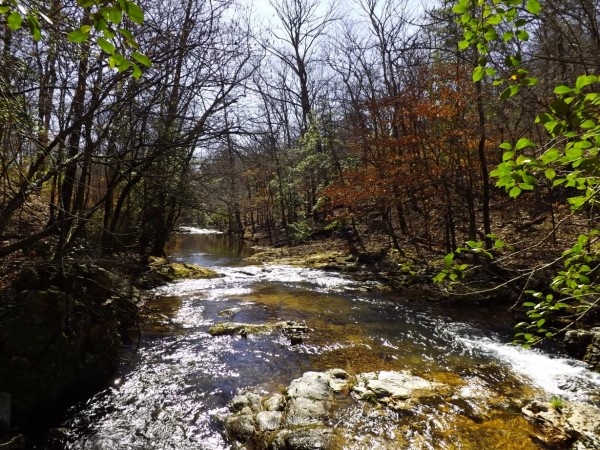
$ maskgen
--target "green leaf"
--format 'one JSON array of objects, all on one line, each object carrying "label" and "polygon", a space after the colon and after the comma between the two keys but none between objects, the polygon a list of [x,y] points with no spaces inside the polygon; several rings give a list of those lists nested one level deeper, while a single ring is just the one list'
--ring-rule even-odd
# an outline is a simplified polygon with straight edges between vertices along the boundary
[{"label": "green leaf", "polygon": [[527,11],[535,15],[539,15],[541,11],[541,7],[539,1],[537,0],[528,0],[526,6]]},{"label": "green leaf", "polygon": [[71,42],[80,43],[85,41],[90,38],[89,37],[89,31],[87,32],[82,31],[81,29],[71,31],[68,35],[68,40]]},{"label": "green leaf", "polygon": [[19,12],[15,11],[13,11],[7,18],[7,23],[9,28],[14,31],[20,29],[22,25],[22,20],[23,20]]},{"label": "green leaf", "polygon": [[137,52],[133,52],[131,56],[134,59],[141,64],[149,68],[152,64],[151,60],[145,55],[141,53]]},{"label": "green leaf", "polygon": [[[486,19],[486,23],[492,25],[497,25],[501,23],[502,23],[502,16],[498,14],[495,14],[490,16]],[[497,39],[497,34],[496,37]]]},{"label": "green leaf", "polygon": [[514,32],[510,31],[506,31],[508,32],[504,32],[502,37],[504,42],[507,42],[514,37]]},{"label": "green leaf", "polygon": [[485,71],[484,67],[480,66],[479,66],[475,68],[473,72],[472,79],[473,82],[477,82],[481,80],[485,72]]},{"label": "green leaf", "polygon": [[[499,148],[506,150],[512,150],[512,145],[508,142],[504,142],[499,145]],[[510,159],[512,158],[512,156],[510,157],[505,159],[503,156],[503,160]]]},{"label": "green leaf", "polygon": [[460,3],[457,3],[452,9],[453,12],[457,14],[463,14],[467,12],[468,11],[468,7],[464,4]]},{"label": "green leaf", "polygon": [[505,162],[513,159],[516,153],[513,151],[508,151],[503,153],[503,158],[502,156],[503,162]]},{"label": "green leaf", "polygon": [[545,170],[545,175],[549,180],[553,180],[556,176],[556,172],[554,169],[550,168],[549,168]]},{"label": "green leaf", "polygon": [[143,24],[144,18],[144,13],[142,9],[138,5],[133,2],[127,2],[126,12],[128,16],[131,20],[139,25]]},{"label": "green leaf", "polygon": [[438,283],[442,281],[446,278],[447,274],[443,272],[442,272],[438,274],[433,278],[433,282],[435,283]]},{"label": "green leaf", "polygon": [[137,80],[141,77],[142,73],[142,71],[140,67],[136,64],[132,62],[130,64],[133,69],[132,76]]},{"label": "green leaf", "polygon": [[588,85],[598,81],[598,77],[594,75],[585,75],[577,78],[576,83],[576,87],[577,89],[581,89]]},{"label": "green leaf", "polygon": [[572,89],[567,86],[563,85],[560,85],[554,89],[554,93],[559,95],[564,94],[572,93],[573,91]]},{"label": "green leaf", "polygon": [[471,43],[467,40],[461,40],[458,45],[459,50],[464,50],[468,48],[470,44]]},{"label": "green leaf", "polygon": [[521,193],[522,191],[519,187],[515,186],[509,191],[509,196],[516,199]]},{"label": "green leaf", "polygon": [[120,24],[122,20],[122,11],[117,7],[111,7],[108,16],[108,20],[112,23],[116,25]]},{"label": "green leaf", "polygon": [[589,119],[587,120],[586,120],[580,124],[580,127],[584,129],[590,129],[595,127],[596,125],[596,124],[593,120]]},{"label": "green leaf", "polygon": [[105,39],[101,37],[97,37],[97,43],[102,50],[108,54],[111,55],[115,52],[115,46],[111,43]]},{"label": "green leaf", "polygon": [[524,30],[518,30],[516,34],[518,39],[522,41],[528,41],[529,37],[529,34]]},{"label": "green leaf", "polygon": [[499,38],[495,30],[491,29],[492,30],[488,30],[484,35],[484,38],[488,41],[494,41]]},{"label": "green leaf", "polygon": [[36,15],[35,15],[31,12],[27,14],[27,20],[32,36],[33,40],[37,42],[41,39],[41,29],[40,25],[39,20]]},{"label": "green leaf", "polygon": [[134,38],[133,34],[129,30],[121,28],[117,28],[119,29],[117,31],[126,38],[129,39],[133,40]]},{"label": "green leaf", "polygon": [[517,141],[515,148],[516,150],[520,150],[529,147],[535,147],[538,145],[526,138],[522,138]]}]

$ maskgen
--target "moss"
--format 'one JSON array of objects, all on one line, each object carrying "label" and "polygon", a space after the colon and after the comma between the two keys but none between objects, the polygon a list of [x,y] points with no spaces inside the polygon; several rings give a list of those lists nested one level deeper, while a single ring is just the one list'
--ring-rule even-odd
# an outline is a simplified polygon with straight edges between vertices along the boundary
[{"label": "moss", "polygon": [[148,259],[148,264],[150,271],[150,277],[157,277],[163,281],[170,282],[182,279],[199,279],[220,277],[221,275],[213,270],[192,264],[172,262],[165,258],[156,257],[150,256]]},{"label": "moss", "polygon": [[263,324],[262,325],[242,323],[228,322],[220,322],[214,324],[209,327],[209,333],[213,336],[235,335],[239,335],[243,336],[253,334],[266,333],[274,331],[277,327],[275,325]]}]

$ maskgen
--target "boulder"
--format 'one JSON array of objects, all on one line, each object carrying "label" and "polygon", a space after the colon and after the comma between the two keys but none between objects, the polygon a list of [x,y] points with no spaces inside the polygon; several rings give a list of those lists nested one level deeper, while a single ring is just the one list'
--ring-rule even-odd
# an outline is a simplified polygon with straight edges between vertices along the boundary
[{"label": "boulder", "polygon": [[332,445],[333,430],[326,428],[306,428],[308,429],[285,430],[279,432],[273,440],[270,447],[273,450],[315,450],[330,449],[334,448]]},{"label": "boulder", "polygon": [[279,331],[288,336],[299,334],[306,334],[310,330],[305,325],[292,321],[282,321],[278,322],[261,324],[255,324],[236,322],[217,322],[209,327],[209,332],[212,336],[237,335],[244,337],[254,334],[271,333],[275,331]]},{"label": "boulder", "polygon": [[409,408],[417,398],[430,397],[440,395],[447,390],[447,386],[440,383],[432,382],[406,372],[381,371],[359,374],[356,378],[356,383],[352,390],[352,394],[354,398],[375,403],[380,403],[391,408],[400,410]]},{"label": "boulder", "polygon": [[257,428],[259,432],[264,432],[273,431],[279,428],[282,418],[282,413],[279,411],[260,411],[256,416],[256,422]]},{"label": "boulder", "polygon": [[[342,369],[332,369],[324,372],[307,372],[290,383],[284,394],[275,394],[257,401],[255,393],[242,393],[235,396],[230,403],[230,414],[225,420],[226,433],[234,448],[281,450],[302,450],[346,448],[342,443],[355,431],[344,426],[344,422],[332,423],[336,407],[356,402],[366,415],[375,410],[379,414],[388,414],[402,401],[416,401],[416,397],[426,397],[440,395],[450,389],[446,385],[429,381],[405,372],[375,372],[360,374],[355,379]],[[370,401],[387,408],[372,408]]]},{"label": "boulder", "polygon": [[594,450],[600,448],[600,408],[588,403],[562,401],[560,407],[549,402],[534,401],[523,407],[522,411],[526,418],[540,428],[537,438],[549,446],[555,448],[573,448],[579,450]]},{"label": "boulder", "polygon": [[140,277],[139,281],[142,286],[147,289],[167,284],[182,279],[199,279],[220,277],[223,275],[214,271],[214,270],[191,264],[173,262],[165,258],[149,256],[148,261],[148,270],[144,275]]},{"label": "boulder", "polygon": [[600,327],[596,327],[589,330],[569,330],[565,335],[564,343],[567,351],[571,356],[582,360],[589,364],[592,369],[600,372]]}]

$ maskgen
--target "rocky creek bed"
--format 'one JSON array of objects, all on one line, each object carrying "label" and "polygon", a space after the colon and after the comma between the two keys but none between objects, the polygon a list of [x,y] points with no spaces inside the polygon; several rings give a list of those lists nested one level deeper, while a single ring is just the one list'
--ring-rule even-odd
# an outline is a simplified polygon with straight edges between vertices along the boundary
[{"label": "rocky creek bed", "polygon": [[[397,296],[384,282],[353,271],[353,277],[329,271],[336,265],[315,256],[310,270],[298,265],[232,263],[240,259],[214,258],[199,250],[195,242],[188,252],[180,249],[175,261],[151,260],[149,270],[141,278],[143,288],[168,284],[154,291],[143,311],[145,338],[131,365],[120,372],[114,386],[102,391],[70,412],[61,429],[51,433],[55,448],[150,449],[291,449],[438,448],[538,450],[544,448],[592,449],[598,446],[597,380],[575,362],[514,348],[496,327],[503,319],[495,308],[484,314],[453,308],[435,310]],[[113,277],[111,293],[91,301],[87,293],[95,283],[81,281],[65,298],[90,305],[89,311],[116,308],[122,300],[131,300],[132,291],[122,277]],[[109,319],[97,325],[109,330],[115,325],[114,348],[120,349],[128,323],[106,313]],[[572,339],[596,346],[593,336],[579,334]],[[121,301],[113,297],[117,286],[123,286]],[[70,313],[54,315],[69,324]],[[551,392],[565,393],[566,397],[551,399]],[[68,334],[69,327],[59,329],[59,334]],[[36,290],[56,290],[49,285]],[[17,441],[11,444],[13,449],[23,445]],[[78,342],[91,333],[88,329]],[[27,291],[27,285],[14,293]]]},{"label": "rocky creek bed", "polygon": [[[324,372],[307,372],[290,383],[284,392],[266,395],[251,391],[241,392],[229,403],[230,412],[221,418],[233,449],[262,450],[362,449],[369,447],[381,449],[419,448],[426,443],[415,440],[413,431],[423,420],[423,408],[430,413],[431,408],[443,409],[449,405],[457,409],[457,413],[475,424],[489,420],[494,411],[482,412],[481,405],[473,404],[474,397],[466,390],[413,375],[406,371],[385,371],[362,373],[352,376],[342,369],[331,369]],[[600,408],[589,404],[568,402],[559,406],[547,402],[533,401],[521,407],[523,414],[533,425],[529,428],[523,424],[510,438],[521,438],[521,442],[504,441],[505,448],[527,448],[527,441],[535,440],[549,448],[600,449]],[[477,448],[477,442],[461,442],[458,448]],[[491,406],[498,399],[489,398]],[[382,425],[380,433],[372,432]],[[346,420],[350,415],[355,419]]]}]

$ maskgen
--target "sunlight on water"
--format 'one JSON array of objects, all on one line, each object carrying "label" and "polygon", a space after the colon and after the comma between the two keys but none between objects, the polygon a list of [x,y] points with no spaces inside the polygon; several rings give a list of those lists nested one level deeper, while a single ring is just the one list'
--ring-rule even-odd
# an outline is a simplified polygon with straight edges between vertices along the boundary
[{"label": "sunlight on water", "polygon": [[513,345],[496,342],[488,338],[480,339],[456,338],[466,346],[481,351],[494,358],[508,365],[515,373],[527,378],[527,380],[543,390],[548,395],[556,395],[566,399],[575,400],[584,400],[589,399],[590,394],[597,395],[600,388],[600,374],[587,369],[583,363],[565,358],[554,358],[536,350],[526,349]]},{"label": "sunlight on water", "polygon": [[[453,396],[421,404],[409,413],[382,413],[382,408],[359,408],[352,400],[336,409],[332,421],[352,430],[353,436],[339,435],[341,448],[470,449],[504,448],[529,450],[541,448],[529,439],[531,431],[516,406],[538,395],[582,400],[600,388],[600,377],[575,361],[509,345],[510,333],[491,327],[495,321],[487,316],[455,319],[438,310],[399,300],[378,291],[364,292],[365,283],[332,272],[281,265],[224,265],[222,254],[215,258],[194,247],[179,260],[190,261],[199,256],[224,276],[212,279],[184,280],[155,290],[156,299],[147,306],[156,315],[157,324],[148,324],[148,334],[130,365],[122,370],[119,383],[74,409],[69,420],[71,449],[182,449],[223,450],[231,448],[223,436],[222,418],[228,403],[239,389],[254,388],[266,393],[277,393],[306,371],[342,368],[352,374],[377,370],[406,370],[452,387]],[[211,324],[233,320],[254,325],[289,319],[305,324],[311,331],[294,345],[280,332],[241,336],[212,337],[208,332]],[[167,316],[170,328],[163,322]]]},{"label": "sunlight on water", "polygon": [[184,233],[195,234],[223,234],[223,232],[217,230],[200,228],[188,226],[180,226],[179,228],[180,232]]}]

